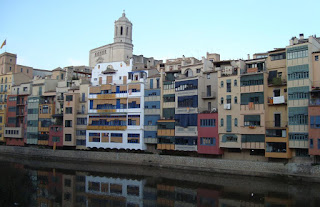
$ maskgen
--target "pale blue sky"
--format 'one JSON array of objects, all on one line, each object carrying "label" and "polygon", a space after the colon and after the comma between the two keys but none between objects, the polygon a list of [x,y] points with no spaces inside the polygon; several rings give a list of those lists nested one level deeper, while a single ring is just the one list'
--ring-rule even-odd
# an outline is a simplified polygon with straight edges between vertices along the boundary
[{"label": "pale blue sky", "polygon": [[[248,53],[263,52],[288,45],[290,37],[303,33],[307,36],[316,34],[320,36],[319,10],[320,6],[320,0],[271,0],[267,1],[247,0],[233,0],[216,1],[210,0],[186,1],[162,0],[156,1],[92,0],[88,1],[60,0],[49,1],[33,0],[0,0],[0,45],[7,38],[6,52],[18,54],[18,63],[41,69],[51,69],[73,65],[88,65],[89,50],[113,42],[113,35],[114,21],[120,17],[124,8],[126,11],[126,15],[133,24],[133,34],[134,54],[138,55],[142,54],[147,57],[153,56],[158,59],[175,58],[184,55],[200,58],[208,52],[221,54],[221,59],[231,59],[246,58]],[[0,52],[5,52],[4,47]]]}]

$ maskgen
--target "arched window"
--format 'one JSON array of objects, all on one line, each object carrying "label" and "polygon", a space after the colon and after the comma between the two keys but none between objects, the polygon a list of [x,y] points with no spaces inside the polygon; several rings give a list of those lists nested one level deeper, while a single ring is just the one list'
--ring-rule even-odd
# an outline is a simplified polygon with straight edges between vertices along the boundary
[{"label": "arched window", "polygon": [[123,35],[123,27],[121,25],[120,34],[121,35]]},{"label": "arched window", "polygon": [[237,96],[235,96],[234,99],[234,103],[237,104]]},{"label": "arched window", "polygon": [[128,26],[126,29],[126,36],[128,36]]},{"label": "arched window", "polygon": [[236,117],[234,120],[234,126],[238,127],[236,126],[238,126],[238,119]]},{"label": "arched window", "polygon": [[221,98],[221,104],[225,103],[224,102],[224,98],[222,96]]},{"label": "arched window", "polygon": [[234,86],[237,86],[237,80],[234,80]]},{"label": "arched window", "polygon": [[225,119],[221,118],[220,125],[221,126],[223,127],[224,125],[224,120]]},{"label": "arched window", "polygon": [[221,81],[221,88],[224,87],[224,83],[225,82]]}]

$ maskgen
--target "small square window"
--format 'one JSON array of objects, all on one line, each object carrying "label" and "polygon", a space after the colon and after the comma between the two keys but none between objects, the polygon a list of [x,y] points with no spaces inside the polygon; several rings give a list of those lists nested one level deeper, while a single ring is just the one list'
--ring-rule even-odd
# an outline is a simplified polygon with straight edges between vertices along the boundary
[{"label": "small square window", "polygon": [[319,61],[319,56],[317,54],[315,57],[315,61]]},{"label": "small square window", "polygon": [[210,74],[207,74],[207,79],[210,79]]},{"label": "small square window", "polygon": [[199,73],[200,73],[201,69],[197,69],[196,72]]}]

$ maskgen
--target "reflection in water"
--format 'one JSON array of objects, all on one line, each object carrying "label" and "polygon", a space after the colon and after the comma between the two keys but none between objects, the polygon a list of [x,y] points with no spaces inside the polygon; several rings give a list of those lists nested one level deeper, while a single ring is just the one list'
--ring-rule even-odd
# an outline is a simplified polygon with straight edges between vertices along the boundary
[{"label": "reflection in water", "polygon": [[[190,206],[211,207],[237,207],[248,206],[252,207],[273,206],[285,207],[290,206],[319,206],[320,202],[319,195],[320,190],[319,185],[279,183],[273,187],[275,181],[267,180],[252,182],[248,181],[243,177],[224,179],[222,178],[217,180],[216,184],[207,184],[210,182],[198,182],[167,178],[164,176],[151,176],[121,175],[114,173],[102,173],[46,168],[36,168],[30,165],[26,166],[10,163],[0,162],[1,171],[0,172],[0,206],[12,206],[15,202],[17,206],[38,206],[42,207],[61,206],[96,206],[100,207],[111,206],[139,207],[146,206],[154,206],[167,207],[176,206],[186,207]],[[249,178],[249,180],[253,180],[257,178]],[[179,172],[182,177],[184,173]],[[199,177],[202,175],[194,174]]]}]

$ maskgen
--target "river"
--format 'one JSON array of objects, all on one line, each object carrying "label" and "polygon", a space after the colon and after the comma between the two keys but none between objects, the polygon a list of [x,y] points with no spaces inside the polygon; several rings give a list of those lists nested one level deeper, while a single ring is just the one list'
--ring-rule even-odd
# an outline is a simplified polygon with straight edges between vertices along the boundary
[{"label": "river", "polygon": [[167,207],[172,206],[186,207],[190,206],[213,207],[237,207],[248,206],[252,207],[273,206],[320,206],[320,184],[307,182],[289,180],[278,177],[272,179],[246,176],[238,176],[205,172],[192,172],[185,170],[175,170],[163,168],[148,167],[108,164],[91,164],[45,161],[47,160],[34,160],[0,156],[0,206],[37,206],[41,207],[62,206],[104,206],[124,206],[128,207],[157,206]]}]

